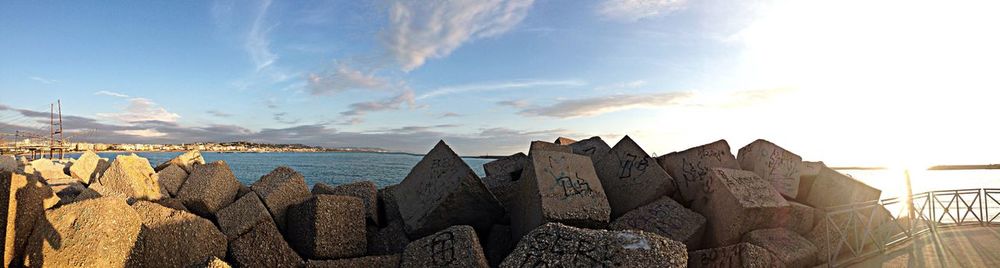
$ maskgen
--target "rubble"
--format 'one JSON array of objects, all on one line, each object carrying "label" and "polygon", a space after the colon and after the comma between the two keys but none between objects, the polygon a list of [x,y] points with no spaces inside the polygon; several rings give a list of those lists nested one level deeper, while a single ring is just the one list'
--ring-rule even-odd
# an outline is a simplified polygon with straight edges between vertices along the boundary
[{"label": "rubble", "polygon": [[447,267],[489,267],[475,231],[471,226],[463,225],[456,225],[411,242],[406,248],[402,255],[400,268]]},{"label": "rubble", "polygon": [[256,194],[251,193],[245,195],[216,213],[216,219],[221,231],[226,235],[229,240],[235,239],[239,236],[244,234],[254,227],[265,221],[274,221],[263,203]]},{"label": "rubble", "polygon": [[790,198],[795,198],[798,193],[800,177],[800,165],[802,161],[801,157],[770,142],[762,139],[758,139],[739,150],[737,158],[741,168],[744,170],[752,171],[765,180],[771,183],[781,194]]},{"label": "rubble", "polygon": [[176,196],[178,193],[181,187],[188,177],[188,173],[178,166],[172,164],[157,172],[158,177],[160,185],[164,187],[168,193],[172,196]]},{"label": "rubble", "polygon": [[817,248],[806,239],[792,231],[782,228],[773,228],[752,231],[743,236],[743,242],[759,246],[767,250],[784,263],[788,267],[810,267],[816,264]]},{"label": "rubble", "polygon": [[513,237],[519,238],[536,227],[549,222],[559,222],[573,226],[593,228],[606,228],[610,220],[610,207],[601,182],[597,177],[591,162],[586,157],[569,153],[549,151],[539,151],[531,156],[531,162],[522,175],[518,197],[511,212],[511,226]]},{"label": "rubble", "polygon": [[377,195],[377,186],[371,181],[358,181],[352,183],[340,185],[332,187],[323,183],[317,183],[313,186],[312,193],[314,195],[323,194],[332,195],[351,196],[359,198],[363,201],[365,214],[366,219],[373,224],[379,225],[379,219]]},{"label": "rubble", "polygon": [[395,195],[407,234],[412,238],[422,237],[453,225],[470,225],[479,230],[485,231],[503,215],[504,211],[495,197],[488,191],[483,183],[467,164],[443,142],[439,141],[432,150],[423,157],[396,188]]},{"label": "rubble", "polygon": [[675,187],[673,179],[638,145],[629,136],[625,136],[603,157],[594,164],[595,169],[607,196],[611,209],[611,219],[616,218],[640,206],[648,204],[664,196],[668,196],[674,193]]},{"label": "rubble", "polygon": [[784,263],[770,252],[766,249],[749,243],[741,243],[717,248],[706,249],[689,252],[688,267],[693,268],[724,267],[784,267]]},{"label": "rubble", "polygon": [[656,158],[657,162],[674,180],[677,185],[677,199],[689,206],[694,201],[705,202],[704,197],[707,187],[707,181],[709,177],[709,173],[712,168],[723,168],[740,169],[740,165],[735,156],[731,153],[729,144],[723,139],[715,142],[691,148],[683,151],[670,153]]},{"label": "rubble", "polygon": [[120,198],[97,198],[74,203],[46,212],[44,217],[38,220],[25,249],[26,254],[25,267],[124,267],[133,251],[142,227],[142,221],[139,215]]},{"label": "rubble", "polygon": [[300,204],[291,206],[287,212],[287,230],[285,238],[302,256],[311,259],[332,259],[354,257],[364,255],[367,248],[367,241],[365,231],[365,218],[363,202],[360,198],[348,196],[326,195],[320,194]]},{"label": "rubble", "polygon": [[272,221],[263,221],[254,227],[248,232],[240,236],[229,243],[229,255],[236,267],[298,267],[303,264],[303,260],[286,242],[282,237],[279,231]]},{"label": "rubble", "polygon": [[177,198],[181,199],[186,207],[192,212],[202,217],[212,219],[217,211],[226,206],[233,201],[240,184],[226,163],[220,160],[212,163],[193,166],[192,171],[177,194]]},{"label": "rubble", "polygon": [[703,246],[716,247],[731,245],[739,242],[743,234],[752,230],[776,227],[780,226],[779,215],[787,214],[790,207],[789,203],[774,189],[772,185],[752,172],[740,170],[720,168],[713,168],[710,173],[708,199],[703,205],[698,203],[691,209],[705,216],[707,220],[706,233]]},{"label": "rubble", "polygon": [[45,214],[45,210],[54,206],[60,201],[49,187],[40,182],[32,176],[4,171],[0,171],[0,197],[0,204],[3,208],[0,212],[0,217],[3,221],[3,232],[4,242],[2,250],[3,262],[0,266],[5,267],[18,266],[23,255],[25,244],[34,226],[36,218],[40,218]]},{"label": "rubble", "polygon": [[259,196],[273,217],[275,223],[279,230],[284,230],[286,224],[285,215],[287,208],[293,205],[299,204],[307,200],[312,196],[301,174],[290,168],[285,166],[280,166],[262,177],[250,186],[251,190]]},{"label": "rubble", "polygon": [[194,165],[204,164],[206,163],[204,159],[198,150],[191,150],[180,155],[156,166],[155,170],[159,171],[173,164],[183,169],[188,173],[192,173]]},{"label": "rubble", "polygon": [[705,217],[684,207],[669,197],[663,197],[650,204],[635,209],[625,214],[612,222],[610,226],[611,230],[639,230],[660,235],[669,239],[682,242],[690,249],[700,249],[706,223]]},{"label": "rubble", "polygon": [[155,203],[144,201],[139,201],[132,205],[142,221],[142,228],[129,261],[129,267],[183,267],[199,263],[211,256],[222,258],[226,257],[227,245],[226,238],[215,226],[211,221],[187,212],[165,207]]},{"label": "rubble", "polygon": [[132,153],[131,155],[118,155],[104,174],[98,179],[90,184],[98,184],[111,192],[119,193],[127,197],[139,200],[156,200],[162,198],[158,178],[147,160]]},{"label": "rubble", "polygon": [[653,234],[634,230],[620,231],[594,230],[577,228],[555,223],[548,223],[532,231],[521,240],[513,252],[504,261],[500,267],[548,267],[569,265],[575,267],[687,267],[688,253],[684,244]]}]

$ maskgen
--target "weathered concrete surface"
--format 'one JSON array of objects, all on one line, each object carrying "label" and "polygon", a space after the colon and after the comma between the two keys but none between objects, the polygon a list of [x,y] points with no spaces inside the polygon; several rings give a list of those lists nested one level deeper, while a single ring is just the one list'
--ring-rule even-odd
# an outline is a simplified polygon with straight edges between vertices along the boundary
[{"label": "weathered concrete surface", "polygon": [[216,213],[216,219],[221,230],[227,237],[230,241],[244,234],[254,227],[265,221],[274,221],[263,203],[256,194],[251,193],[245,195]]},{"label": "weathered concrete surface", "polygon": [[165,207],[155,203],[144,201],[139,201],[132,205],[142,221],[142,228],[129,260],[129,267],[181,267],[198,264],[211,256],[225,258],[227,249],[227,242],[225,237],[215,226],[211,221],[187,212]]},{"label": "weathered concrete surface", "polygon": [[303,260],[286,242],[277,228],[272,221],[263,221],[248,232],[229,243],[229,254],[230,258],[237,267],[298,267],[303,264]]},{"label": "weathered concrete surface", "polygon": [[285,214],[288,207],[304,202],[312,196],[306,183],[305,183],[303,175],[288,167],[284,166],[280,166],[262,177],[250,186],[251,190],[259,196],[266,206],[273,217],[276,224],[279,230],[285,230],[286,221]]},{"label": "weathered concrete surface", "polygon": [[703,238],[706,221],[705,217],[684,207],[669,197],[664,197],[647,205],[638,208],[625,214],[612,222],[610,226],[611,230],[639,230],[656,234],[672,240],[683,242],[689,250],[699,249]]},{"label": "weathered concrete surface", "polygon": [[190,268],[231,268],[231,267],[228,263],[217,257],[213,256],[211,256],[198,265],[192,265],[187,267]]},{"label": "weathered concrete surface", "polygon": [[756,230],[746,233],[742,240],[747,243],[762,247],[770,252],[784,263],[787,267],[810,267],[816,264],[817,248],[810,242],[801,236],[792,231],[782,228],[765,229]]},{"label": "weathered concrete surface", "polygon": [[46,209],[53,207],[60,201],[49,187],[38,181],[35,177],[6,171],[0,171],[0,208],[0,220],[4,228],[0,229],[0,234],[4,237],[2,250],[3,260],[2,267],[17,266],[23,256],[25,244],[32,230],[36,224],[35,220],[43,215]]},{"label": "weathered concrete surface", "polygon": [[518,241],[513,239],[510,226],[505,225],[493,225],[483,247],[485,255],[489,263],[490,267],[498,267],[502,262],[514,249]]},{"label": "weathered concrete surface", "polygon": [[390,255],[377,255],[360,257],[347,259],[327,260],[309,260],[304,267],[311,268],[348,268],[355,267],[378,268],[397,268],[400,264],[400,255],[396,254]]},{"label": "weathered concrete surface", "polygon": [[806,195],[800,195],[798,200],[805,204],[818,208],[824,208],[879,199],[882,190],[877,189],[827,167],[823,166],[818,174],[812,181],[811,185],[807,186],[808,190]]},{"label": "weathered concrete surface", "polygon": [[24,173],[34,175],[39,177],[43,180],[53,180],[57,179],[70,178],[70,176],[65,173],[65,164],[55,162],[49,159],[42,158],[31,161],[28,165],[24,166]]},{"label": "weathered concrete surface", "polygon": [[816,209],[804,204],[792,201],[788,201],[790,208],[787,214],[778,215],[778,219],[781,227],[788,229],[798,234],[803,235],[813,230],[817,221],[816,217],[819,213]]},{"label": "weathered concrete surface", "polygon": [[286,241],[304,257],[311,259],[335,259],[361,256],[365,254],[367,247],[364,206],[360,198],[350,196],[328,195],[320,194],[302,203],[289,207],[286,215],[287,221]]},{"label": "weathered concrete surface", "polygon": [[737,158],[743,170],[753,171],[765,180],[770,182],[781,194],[790,198],[795,198],[798,192],[800,177],[800,165],[802,161],[801,157],[770,142],[762,139],[758,139],[739,150]]},{"label": "weathered concrete surface", "polygon": [[25,266],[30,267],[124,267],[137,241],[143,225],[139,215],[120,198],[97,198],[71,204],[46,212],[44,218],[39,218],[27,244]]},{"label": "weathered concrete surface", "polygon": [[383,226],[375,226],[369,225],[366,232],[368,243],[367,254],[372,255],[399,254],[403,252],[410,241],[406,235],[402,218],[398,210],[398,206],[395,199],[394,193],[396,185],[392,185],[378,190],[378,196],[380,205],[380,211]]},{"label": "weathered concrete surface", "polygon": [[488,189],[498,200],[507,212],[503,221],[509,222],[509,212],[513,210],[513,204],[516,200],[519,180],[524,170],[528,165],[530,161],[529,157],[522,153],[519,153],[488,162],[483,165],[486,176],[482,180]]},{"label": "weathered concrete surface", "polygon": [[596,163],[600,158],[608,154],[611,148],[607,143],[598,136],[595,136],[584,140],[578,141],[569,145],[573,153],[575,154],[587,156],[591,158],[592,162]]},{"label": "weathered concrete surface", "polygon": [[90,184],[97,184],[112,192],[123,194],[125,196],[139,200],[157,200],[163,197],[156,173],[150,165],[147,159],[133,154],[129,155],[118,155],[104,174]]},{"label": "weathered concrete surface", "polygon": [[674,180],[677,185],[676,199],[690,207],[694,201],[705,202],[705,194],[711,168],[723,168],[740,169],[739,163],[731,152],[729,145],[724,139],[711,143],[691,148],[683,151],[670,153],[656,158],[658,163]]},{"label": "weathered concrete surface", "polygon": [[795,200],[805,200],[807,196],[809,196],[812,184],[819,175],[825,165],[823,162],[818,162],[804,161],[800,163],[800,173],[799,190]]},{"label": "weathered concrete surface", "polygon": [[157,173],[160,185],[164,187],[171,196],[176,196],[183,184],[186,180],[188,176],[188,173],[178,166],[172,164],[158,171]]},{"label": "weathered concrete surface", "polygon": [[0,172],[14,172],[18,170],[18,165],[17,161],[13,156],[9,155],[0,155]]},{"label": "weathered concrete surface", "polygon": [[109,167],[106,160],[102,159],[95,152],[88,150],[83,153],[74,161],[73,165],[69,167],[69,172],[71,177],[79,180],[85,184],[89,184],[91,180],[99,177],[106,171],[101,167],[105,168]]},{"label": "weathered concrete surface", "polygon": [[191,212],[183,205],[183,203],[180,199],[174,198],[162,198],[162,199],[154,201],[153,202],[162,206],[173,209],[187,212]]},{"label": "weathered concrete surface", "polygon": [[178,192],[177,198],[181,199],[186,207],[192,212],[202,217],[211,219],[218,210],[233,202],[240,184],[226,163],[220,160],[212,163],[193,166],[191,173]]},{"label": "weathered concrete surface", "polygon": [[785,267],[783,262],[767,250],[758,246],[747,243],[741,243],[723,247],[706,249],[689,252],[688,267],[693,268],[722,267]]},{"label": "weathered concrete surface", "polygon": [[52,180],[47,181],[46,183],[59,198],[60,200],[59,204],[66,204],[71,203],[75,200],[76,196],[80,194],[87,187],[77,179],[69,178],[64,179]]},{"label": "weathered concrete surface", "polygon": [[513,253],[504,260],[500,267],[666,267],[686,267],[688,256],[686,248],[681,242],[670,240],[657,235],[640,231],[611,231],[582,229],[555,223],[549,223],[533,230],[520,241]]},{"label": "weathered concrete surface", "polygon": [[191,150],[180,155],[156,166],[155,170],[159,171],[167,167],[172,164],[177,166],[185,170],[186,172],[191,173],[195,165],[204,164],[206,163],[204,159],[198,150]]},{"label": "weathered concrete surface", "polygon": [[[486,176],[494,176],[511,177],[515,179],[520,177],[520,172],[527,166],[530,159],[526,154],[520,152],[515,154],[497,159],[483,164],[483,166]],[[488,183],[486,187],[491,187]]]},{"label": "weathered concrete surface", "polygon": [[692,209],[706,217],[707,222],[704,247],[720,247],[738,243],[743,234],[752,230],[776,227],[780,226],[779,215],[787,214],[790,207],[789,203],[774,189],[772,185],[752,172],[740,170],[720,168],[713,168],[710,173],[708,199],[704,204],[697,204]]},{"label": "weathered concrete surface", "polygon": [[616,218],[636,208],[650,203],[664,196],[669,196],[675,192],[674,180],[637,144],[629,136],[625,136],[603,157],[593,165],[595,169],[603,187],[611,208],[611,219]]},{"label": "weathered concrete surface", "polygon": [[364,204],[365,218],[371,223],[378,226],[380,223],[377,193],[377,187],[373,181],[358,181],[347,184],[339,185],[335,187],[332,187],[323,183],[316,183],[311,191],[313,195],[323,194],[349,196],[360,198]]},{"label": "weathered concrete surface", "polygon": [[443,141],[439,141],[431,151],[421,159],[400,184],[396,187],[395,195],[407,234],[412,238],[422,237],[453,225],[469,225],[484,232],[503,216],[504,211],[499,202],[488,190],[476,174]]},{"label": "weathered concrete surface", "polygon": [[552,143],[559,145],[569,145],[576,142],[576,140],[564,137],[559,137]]},{"label": "weathered concrete surface", "polygon": [[402,256],[400,266],[402,268],[445,267],[489,267],[475,230],[471,226],[463,225],[456,225],[414,241],[407,246]]},{"label": "weathered concrete surface", "polygon": [[557,152],[572,153],[572,148],[568,146],[564,145],[560,145],[543,141],[532,141],[529,148],[529,156],[534,153],[538,151],[552,151]]},{"label": "weathered concrete surface", "polygon": [[590,160],[586,157],[569,153],[546,151],[540,151],[530,156],[532,161],[522,174],[518,201],[514,202],[514,207],[511,211],[511,225],[513,237],[520,238],[536,227],[549,222],[558,222],[574,226],[593,228],[605,228],[610,220],[610,207],[601,182],[597,177]]}]

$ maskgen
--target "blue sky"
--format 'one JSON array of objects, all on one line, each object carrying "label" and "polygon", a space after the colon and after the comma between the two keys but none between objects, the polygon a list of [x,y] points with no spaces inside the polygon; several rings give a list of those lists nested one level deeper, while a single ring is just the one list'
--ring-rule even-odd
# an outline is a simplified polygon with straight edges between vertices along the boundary
[{"label": "blue sky", "polygon": [[[426,152],[437,139],[445,139],[461,154],[505,154],[526,150],[529,140],[551,140],[561,135],[580,139],[598,135],[613,143],[628,133],[649,151],[661,154],[726,138],[735,149],[757,138],[766,138],[812,159],[853,164],[917,163],[950,161],[983,163],[997,158],[995,141],[987,151],[967,149],[995,140],[996,128],[978,123],[997,110],[989,99],[997,96],[997,36],[988,34],[999,21],[987,12],[997,4],[986,1],[967,1],[948,6],[906,1],[818,1],[552,0],[418,1],[384,0],[376,1],[201,1],[177,3],[89,2],[3,2],[0,7],[0,132],[45,126],[32,111],[44,111],[53,100],[62,99],[69,129],[77,140],[113,142],[182,142],[243,140],[335,146],[371,146],[410,152]],[[919,143],[934,157],[913,157],[909,150]]]}]

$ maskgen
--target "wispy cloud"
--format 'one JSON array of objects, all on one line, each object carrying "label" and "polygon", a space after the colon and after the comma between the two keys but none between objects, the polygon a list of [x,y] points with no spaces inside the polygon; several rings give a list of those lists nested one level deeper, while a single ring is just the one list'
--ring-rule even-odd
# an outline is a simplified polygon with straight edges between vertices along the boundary
[{"label": "wispy cloud", "polygon": [[439,88],[423,94],[417,98],[417,100],[455,94],[475,92],[521,89],[527,89],[543,87],[574,87],[586,85],[586,83],[578,80],[523,80],[519,81],[515,81],[492,83],[474,84],[454,86]]},{"label": "wispy cloud", "polygon": [[621,21],[632,22],[646,18],[653,17],[666,14],[683,9],[686,5],[687,0],[604,0],[597,8],[598,14],[607,19],[617,20]]},{"label": "wispy cloud", "polygon": [[245,43],[245,48],[253,61],[257,70],[259,71],[271,65],[277,60],[278,56],[270,50],[270,43],[269,33],[273,26],[264,25],[266,16],[269,8],[272,2],[271,0],[262,0],[259,5],[256,16],[253,21]]},{"label": "wispy cloud", "polygon": [[390,83],[386,79],[376,76],[372,71],[364,72],[353,68],[343,63],[339,63],[333,70],[323,73],[312,73],[308,75],[309,92],[314,95],[329,95],[353,89],[383,89],[388,87]]},{"label": "wispy cloud", "polygon": [[116,113],[97,113],[98,117],[114,120],[126,123],[133,123],[147,121],[175,122],[181,116],[175,113],[169,112],[164,108],[148,99],[142,98],[131,98],[128,105],[123,111]]},{"label": "wispy cloud", "polygon": [[438,117],[441,118],[456,117],[460,117],[463,115],[458,113],[452,112],[446,112],[442,114]]},{"label": "wispy cloud", "polygon": [[377,101],[358,102],[354,103],[349,106],[350,109],[341,113],[341,115],[348,116],[361,116],[366,114],[369,112],[389,110],[398,110],[404,104],[410,107],[414,107],[415,100],[414,99],[414,94],[412,90],[407,89],[395,96],[385,99]]},{"label": "wispy cloud", "polygon": [[283,124],[297,124],[302,120],[300,119],[288,119],[287,117],[288,113],[286,112],[281,112],[277,113],[274,113],[272,118],[276,121]]},{"label": "wispy cloud", "polygon": [[497,104],[503,106],[507,106],[517,108],[524,108],[530,106],[530,102],[526,100],[520,99],[516,100],[509,100],[501,101],[497,102]]},{"label": "wispy cloud", "polygon": [[643,108],[664,107],[678,105],[682,104],[682,101],[693,95],[691,93],[681,92],[669,92],[665,93],[641,94],[626,94],[567,100],[559,101],[549,106],[531,107],[521,110],[519,114],[531,116],[543,116],[561,118],[568,118],[594,116],[612,112],[636,108]]},{"label": "wispy cloud", "polygon": [[115,97],[124,98],[129,98],[129,96],[125,94],[111,91],[103,90],[93,93],[95,94],[93,95],[102,95]]},{"label": "wispy cloud", "polygon": [[155,129],[135,129],[133,130],[122,130],[114,131],[115,133],[133,136],[141,137],[145,138],[158,137],[162,137],[168,134],[160,132]]},{"label": "wispy cloud", "polygon": [[205,111],[209,114],[218,117],[230,117],[234,116],[232,114],[216,110],[207,110],[209,111]]},{"label": "wispy cloud", "polygon": [[424,64],[428,59],[445,57],[463,44],[473,40],[495,36],[505,33],[521,22],[532,5],[534,0],[492,0],[470,1],[420,1],[392,0],[390,5],[388,29],[384,33],[384,42],[389,52],[394,55],[401,68],[405,71],[411,71]]},{"label": "wispy cloud", "polygon": [[648,84],[646,80],[635,80],[631,81],[613,84],[608,85],[604,85],[596,87],[595,90],[605,90],[628,89],[633,89],[640,88]]},{"label": "wispy cloud", "polygon": [[42,77],[35,76],[31,76],[27,78],[44,84],[53,84],[58,82],[58,80],[42,78]]}]

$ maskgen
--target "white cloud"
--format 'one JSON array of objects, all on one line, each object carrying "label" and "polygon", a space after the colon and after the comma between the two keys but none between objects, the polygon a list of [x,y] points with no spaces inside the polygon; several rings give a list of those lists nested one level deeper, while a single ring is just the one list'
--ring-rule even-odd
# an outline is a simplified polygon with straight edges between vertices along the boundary
[{"label": "white cloud", "polygon": [[642,87],[647,85],[647,81],[643,80],[633,80],[635,81],[624,82],[615,84],[599,86],[594,89],[597,90],[603,90],[624,89],[633,89]]},{"label": "white cloud", "polygon": [[543,87],[555,87],[562,86],[569,87],[586,85],[586,83],[578,80],[553,80],[549,81],[543,80],[527,80],[525,81],[516,81],[496,83],[475,84],[445,87],[433,90],[418,97],[417,100],[435,97],[445,95],[457,94],[470,92],[493,91],[497,90],[516,89]]},{"label": "white cloud", "polygon": [[264,25],[264,20],[267,14],[267,11],[271,4],[271,0],[263,0],[260,5],[257,15],[254,19],[245,43],[245,47],[255,65],[256,69],[259,71],[272,65],[279,57],[270,50],[270,40],[268,35],[272,27]]},{"label": "white cloud", "polygon": [[687,0],[604,0],[598,7],[597,12],[603,17],[608,19],[632,22],[645,18],[667,14],[684,8]]},{"label": "white cloud", "polygon": [[149,138],[152,137],[161,137],[166,136],[166,133],[159,132],[155,129],[143,129],[139,130],[124,130],[114,131],[115,133],[134,136]]},{"label": "white cloud", "polygon": [[391,5],[389,15],[390,25],[384,34],[385,44],[390,53],[394,56],[404,71],[410,71],[424,64],[427,59],[440,58],[448,55],[464,43],[474,40],[498,35],[507,32],[523,20],[535,0],[488,0],[466,1],[417,1],[395,0]]},{"label": "white cloud", "polygon": [[102,95],[116,97],[124,98],[128,98],[129,96],[125,94],[111,91],[102,90],[94,93],[94,95]]},{"label": "white cloud", "polygon": [[343,63],[339,63],[335,69],[329,72],[320,74],[312,73],[308,75],[309,90],[313,95],[333,94],[352,89],[382,89],[388,87],[390,83],[385,79],[377,76],[372,72],[363,72],[353,68]]},{"label": "white cloud", "polygon": [[142,98],[131,98],[128,105],[122,112],[116,113],[98,113],[98,117],[114,120],[121,122],[130,123],[150,121],[174,122],[180,117],[178,114],[169,112],[164,108],[148,99]]},{"label": "white cloud", "polygon": [[368,112],[388,110],[397,110],[404,104],[410,107],[414,107],[415,105],[414,94],[412,90],[407,89],[392,97],[378,101],[358,102],[350,105],[350,110],[342,112],[341,115],[348,116],[361,116],[367,114]]},{"label": "white cloud", "polygon": [[526,100],[507,100],[503,101],[497,102],[498,105],[514,107],[515,108],[525,108],[530,106],[530,102]]},{"label": "white cloud", "polygon": [[46,84],[53,84],[58,82],[58,80],[42,78],[43,77],[32,76],[27,78]]},{"label": "white cloud", "polygon": [[536,116],[544,116],[560,118],[569,118],[595,116],[606,113],[636,108],[649,108],[673,106],[683,104],[684,100],[690,98],[692,94],[685,92],[665,92],[667,93],[620,95],[613,95],[560,101],[548,106],[532,107],[521,110],[519,113],[523,115]]}]

